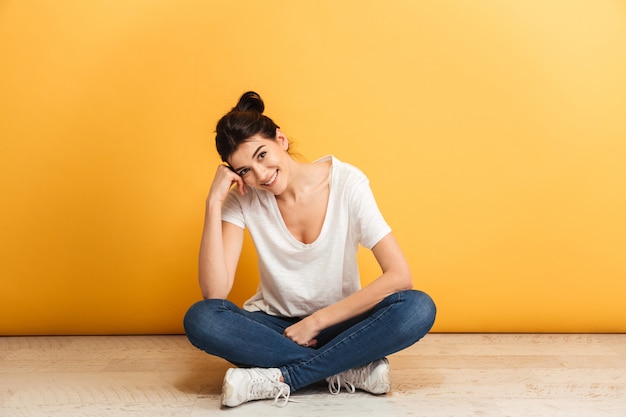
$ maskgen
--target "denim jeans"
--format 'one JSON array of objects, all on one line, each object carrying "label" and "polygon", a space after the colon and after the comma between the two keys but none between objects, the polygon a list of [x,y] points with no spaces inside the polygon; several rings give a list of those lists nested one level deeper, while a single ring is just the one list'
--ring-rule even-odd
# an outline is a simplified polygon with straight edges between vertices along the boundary
[{"label": "denim jeans", "polygon": [[203,300],[193,305],[185,315],[184,322],[187,337],[194,346],[210,354],[223,358],[239,367],[279,368],[287,384],[294,391],[346,370],[361,366],[411,346],[429,332],[435,320],[436,309],[431,297],[420,291],[410,290],[396,293],[387,297],[371,310],[357,317],[323,330],[316,338],[318,342],[315,347],[302,347],[283,335],[284,330],[301,319],[272,316],[262,312],[247,312],[227,300],[215,299]]}]

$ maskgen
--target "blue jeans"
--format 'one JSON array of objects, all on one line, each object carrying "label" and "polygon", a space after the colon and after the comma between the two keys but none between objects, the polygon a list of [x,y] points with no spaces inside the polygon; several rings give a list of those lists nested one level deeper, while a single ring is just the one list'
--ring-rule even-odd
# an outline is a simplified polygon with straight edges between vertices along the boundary
[{"label": "blue jeans", "polygon": [[315,347],[303,347],[283,336],[284,330],[301,319],[272,316],[262,312],[247,312],[227,300],[215,299],[203,300],[193,305],[185,315],[184,324],[187,336],[193,345],[210,354],[223,358],[239,367],[279,368],[287,384],[294,391],[346,370],[361,366],[411,346],[429,332],[435,320],[436,308],[431,298],[421,291],[409,290],[390,295],[367,313],[323,330],[316,338],[318,342]]}]

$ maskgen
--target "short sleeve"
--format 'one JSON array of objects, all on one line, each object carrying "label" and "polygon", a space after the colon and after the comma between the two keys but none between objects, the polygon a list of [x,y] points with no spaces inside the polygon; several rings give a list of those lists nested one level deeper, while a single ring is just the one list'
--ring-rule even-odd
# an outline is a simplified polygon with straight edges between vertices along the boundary
[{"label": "short sleeve", "polygon": [[388,225],[379,209],[369,183],[368,179],[365,177],[352,188],[350,208],[351,216],[354,226],[354,232],[359,234],[358,239],[361,245],[370,250],[384,237],[392,231],[389,225]]},{"label": "short sleeve", "polygon": [[245,219],[241,203],[237,195],[235,190],[231,190],[224,201],[222,205],[222,220],[233,224],[242,228],[246,228]]}]

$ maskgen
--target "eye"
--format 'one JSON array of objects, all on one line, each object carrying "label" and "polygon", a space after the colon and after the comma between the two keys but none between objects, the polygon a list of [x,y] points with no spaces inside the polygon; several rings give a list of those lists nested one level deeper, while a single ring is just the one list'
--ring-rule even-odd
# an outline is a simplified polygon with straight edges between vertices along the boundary
[{"label": "eye", "polygon": [[258,158],[259,159],[263,159],[266,155],[267,152],[265,151],[263,151],[259,153]]},{"label": "eye", "polygon": [[241,177],[242,176],[246,175],[250,170],[249,168],[243,168],[238,171],[238,173]]}]

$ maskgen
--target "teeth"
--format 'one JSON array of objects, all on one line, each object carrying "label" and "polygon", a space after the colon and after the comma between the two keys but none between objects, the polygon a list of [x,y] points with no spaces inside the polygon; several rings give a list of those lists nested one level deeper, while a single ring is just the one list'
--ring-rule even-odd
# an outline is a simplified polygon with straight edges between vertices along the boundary
[{"label": "teeth", "polygon": [[278,172],[276,171],[269,181],[267,181],[267,182],[263,184],[265,185],[269,185],[276,179]]}]

